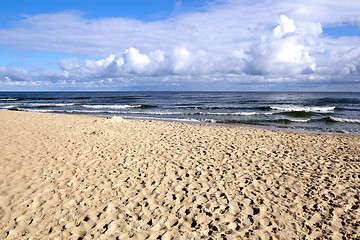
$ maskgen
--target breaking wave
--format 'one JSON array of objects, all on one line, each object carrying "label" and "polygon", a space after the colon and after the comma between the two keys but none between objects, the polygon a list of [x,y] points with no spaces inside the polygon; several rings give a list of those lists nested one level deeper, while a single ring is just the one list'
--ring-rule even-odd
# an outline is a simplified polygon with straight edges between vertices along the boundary
[{"label": "breaking wave", "polygon": [[0,101],[18,101],[18,98],[2,98],[4,99],[0,99]]},{"label": "breaking wave", "polygon": [[336,122],[351,123],[359,124],[360,123],[360,119],[354,119],[344,118],[334,117],[330,116],[332,117],[323,118],[324,121],[331,122]]},{"label": "breaking wave", "polygon": [[295,106],[270,106],[271,109],[276,110],[287,112],[309,112],[328,113],[333,113],[335,109],[335,107],[307,107],[303,106],[299,107]]},{"label": "breaking wave", "polygon": [[86,108],[99,109],[142,109],[155,108],[156,106],[140,104],[136,104],[138,105],[81,105]]}]

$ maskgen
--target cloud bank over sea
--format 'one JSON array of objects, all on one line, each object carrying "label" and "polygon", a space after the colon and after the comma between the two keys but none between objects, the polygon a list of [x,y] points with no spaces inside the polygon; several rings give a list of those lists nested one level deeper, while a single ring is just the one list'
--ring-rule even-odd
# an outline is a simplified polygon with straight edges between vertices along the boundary
[{"label": "cloud bank over sea", "polygon": [[67,54],[70,58],[61,58],[56,61],[56,68],[48,69],[43,66],[34,66],[31,70],[10,66],[0,66],[0,86],[7,88],[14,86],[47,86],[51,88],[97,88],[139,86],[174,86],[185,89],[200,85],[207,89],[218,86],[231,89],[235,86],[252,87],[255,83],[258,88],[274,84],[278,86],[301,86],[312,89],[316,85],[318,90],[342,86],[345,91],[359,85],[360,67],[360,36],[333,36],[327,35],[325,29],[343,27],[347,25],[360,26],[360,6],[352,1],[319,1],[287,1],[226,1],[206,5],[203,9],[183,12],[162,20],[146,21],[129,18],[88,18],[78,11],[70,11],[29,15],[7,28],[0,29],[0,45],[10,48],[58,54]]}]

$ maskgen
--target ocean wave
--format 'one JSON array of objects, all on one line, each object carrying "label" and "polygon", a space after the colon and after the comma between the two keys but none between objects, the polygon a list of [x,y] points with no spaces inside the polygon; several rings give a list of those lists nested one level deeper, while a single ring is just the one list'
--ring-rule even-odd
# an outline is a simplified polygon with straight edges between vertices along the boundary
[{"label": "ocean wave", "polygon": [[[272,115],[275,113],[271,112],[201,112],[197,111],[199,112],[164,112],[160,114],[173,114],[180,115],[178,114],[187,115],[196,115],[221,116],[246,116],[265,115]],[[151,112],[144,112],[144,114],[149,113],[147,114],[151,114]]]},{"label": "ocean wave", "polygon": [[301,111],[285,111],[283,112],[281,111],[275,114],[286,115],[291,117],[300,118],[309,118],[313,115],[315,114],[313,112]]},{"label": "ocean wave", "polygon": [[94,110],[71,110],[53,109],[45,109],[27,108],[15,108],[13,109],[8,109],[11,110],[26,111],[31,112],[50,113],[67,113],[86,114],[118,114],[122,112],[117,111],[112,111]]},{"label": "ocean wave", "polygon": [[[178,112],[158,111],[119,111],[116,113],[121,114],[126,114],[145,115],[203,115],[212,116],[210,115],[217,116],[251,116],[261,114],[270,115],[274,113],[263,113],[249,112],[245,112],[225,113],[221,113],[215,112],[217,113],[207,112]],[[102,111],[105,112],[109,112],[107,111]]]},{"label": "ocean wave", "polygon": [[290,121],[295,122],[306,123],[311,121],[311,119],[289,119]]},{"label": "ocean wave", "polygon": [[228,115],[233,116],[246,116],[263,115],[273,115],[274,113],[269,112],[265,113],[253,112],[238,112],[222,113],[210,113],[198,112],[200,113],[196,113],[194,114],[205,115],[213,115],[224,116]]},{"label": "ocean wave", "polygon": [[215,123],[226,124],[239,124],[254,125],[258,125],[263,126],[266,124],[260,123],[262,122],[250,121],[234,120],[215,120]]},{"label": "ocean wave", "polygon": [[309,112],[328,113],[333,113],[335,109],[335,107],[314,107],[296,106],[270,106],[271,109],[286,112]]},{"label": "ocean wave", "polygon": [[28,97],[14,97],[4,98],[0,99],[0,101],[18,101],[29,100],[44,101],[63,100],[80,100],[99,99],[136,99],[149,98],[152,96],[150,95],[137,95],[131,96],[132,95],[128,96],[83,96],[69,97],[65,96],[61,97],[32,97],[34,96]]},{"label": "ocean wave", "polygon": [[183,109],[188,109],[192,110],[190,109],[201,110],[217,110],[222,109],[224,110],[239,109],[239,107],[217,107],[201,106],[180,106],[176,108]]},{"label": "ocean wave", "polygon": [[296,119],[280,118],[282,119],[263,120],[215,120],[216,123],[231,124],[239,124],[258,125],[268,125],[272,123],[290,124],[293,123],[306,123],[312,120],[308,119]]},{"label": "ocean wave", "polygon": [[4,105],[6,106],[1,106],[0,109],[8,109],[15,108],[18,106],[16,105]]},{"label": "ocean wave", "polygon": [[141,105],[82,105],[82,107],[96,109],[128,109],[136,107],[138,107]]},{"label": "ocean wave", "polygon": [[68,113],[89,114],[116,114],[121,115],[119,114],[126,115],[132,114],[137,115],[184,115],[183,113],[179,112],[150,112],[130,111],[124,111],[104,110],[83,110],[75,109],[71,110],[51,109],[39,109],[31,108],[33,109],[27,108],[17,108],[11,110],[28,111],[33,112],[54,113]]},{"label": "ocean wave", "polygon": [[5,99],[0,99],[0,101],[18,101],[18,98],[3,98]]},{"label": "ocean wave", "polygon": [[328,117],[330,118],[325,118],[325,120],[335,122],[353,123],[355,123],[360,124],[360,119],[350,119],[346,118],[332,117]]},{"label": "ocean wave", "polygon": [[81,105],[86,108],[101,109],[145,109],[157,107],[155,106],[142,104],[139,104],[135,105]]},{"label": "ocean wave", "polygon": [[81,97],[67,98],[63,98],[66,99],[82,100],[84,99],[136,99],[149,98],[152,96],[150,95],[135,95],[133,96],[107,96],[99,97],[101,96],[87,97]]},{"label": "ocean wave", "polygon": [[353,105],[353,106],[337,107],[336,108],[337,110],[346,111],[352,111],[356,112],[360,111],[360,105]]},{"label": "ocean wave", "polygon": [[186,112],[188,113],[184,112],[180,114],[189,115],[197,115],[222,116],[247,116],[264,115],[273,115],[274,113],[269,112],[265,113],[255,112]]},{"label": "ocean wave", "polygon": [[[12,105],[4,106],[0,108],[11,110],[26,111],[36,112],[51,113],[80,113],[91,114],[106,114],[139,115],[162,115],[166,116],[177,115],[210,115],[208,116],[215,115],[213,116],[220,115],[239,115],[246,116],[250,114],[256,114],[254,113],[213,113],[197,112],[193,113],[173,112],[169,112],[153,111],[149,112],[137,111],[123,111],[101,110],[81,110],[75,109],[71,110],[51,109],[20,108]],[[277,122],[281,123],[302,122],[304,123],[312,121],[311,119],[305,119],[283,118],[267,120],[259,120],[259,122]],[[321,121],[334,122],[355,123],[360,124],[360,119],[354,119],[334,117],[330,116],[331,117],[322,118]],[[216,120],[206,119],[210,121],[215,121],[218,123],[245,123],[247,124],[257,122],[257,120]]]},{"label": "ocean wave", "polygon": [[205,122],[201,119],[197,119],[185,118],[168,118],[156,117],[152,117],[140,116],[142,117],[136,116],[127,116],[127,118],[132,119],[147,120],[164,121],[170,121],[185,122],[189,122],[193,123],[195,122],[199,123],[200,122]]},{"label": "ocean wave", "polygon": [[50,97],[52,98],[44,97],[37,98],[31,97],[27,98],[18,98],[19,101],[28,100],[34,101],[32,100],[39,101],[51,101],[65,99],[72,99],[70,98],[56,98]]},{"label": "ocean wave", "polygon": [[[118,109],[132,109],[141,108],[142,105],[81,105],[84,107],[93,108],[93,110],[69,109],[38,109],[18,108],[19,110],[26,111],[42,112],[75,113],[97,114],[101,113],[102,114],[117,114],[130,115],[128,114],[137,115],[190,115],[223,116],[242,116],[265,115],[271,115],[274,113],[268,113],[246,112],[222,113],[200,112],[180,112],[158,111],[115,111]],[[115,109],[115,110],[106,110],[108,109]]]},{"label": "ocean wave", "polygon": [[286,118],[279,118],[281,119],[266,120],[263,122],[276,123],[283,123],[287,124],[296,123],[305,123],[311,121],[310,119],[294,119],[290,118],[292,119]]},{"label": "ocean wave", "polygon": [[70,106],[74,106],[79,104],[73,103],[27,103],[25,104],[20,104],[23,106],[40,107],[55,107]]},{"label": "ocean wave", "polygon": [[360,103],[360,99],[358,98],[322,98],[318,100],[317,103],[322,105],[322,104],[326,105],[324,104],[358,104]]}]

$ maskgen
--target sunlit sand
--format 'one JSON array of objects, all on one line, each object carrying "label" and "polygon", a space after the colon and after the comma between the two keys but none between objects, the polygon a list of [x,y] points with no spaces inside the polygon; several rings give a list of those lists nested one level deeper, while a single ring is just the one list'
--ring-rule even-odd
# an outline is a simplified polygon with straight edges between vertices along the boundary
[{"label": "sunlit sand", "polygon": [[171,122],[127,120],[118,117],[108,118],[89,116],[48,114],[5,111],[0,112],[0,239],[211,239],[312,239],[317,238],[347,239],[359,237],[360,175],[360,136],[343,136],[300,133],[241,127],[213,126]]}]

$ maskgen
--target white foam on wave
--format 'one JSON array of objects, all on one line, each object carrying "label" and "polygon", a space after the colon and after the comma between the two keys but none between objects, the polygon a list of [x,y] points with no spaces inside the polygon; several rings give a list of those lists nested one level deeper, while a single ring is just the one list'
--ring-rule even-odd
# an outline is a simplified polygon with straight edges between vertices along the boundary
[{"label": "white foam on wave", "polygon": [[[165,115],[163,116],[170,115],[205,115],[228,116],[242,116],[265,115],[271,115],[275,113],[265,113],[249,112],[221,113],[199,112],[169,112],[163,111],[165,112],[159,111],[124,111],[104,110],[106,109],[104,106],[103,110],[100,108],[96,108],[97,105],[87,105],[90,106],[94,106],[94,110],[83,110],[75,109],[71,110],[51,109],[28,109],[24,108],[18,109],[23,111],[44,112],[49,112],[76,113],[82,113],[97,114],[101,113],[118,114],[123,114],[130,115],[128,114],[137,115]],[[130,106],[134,109],[134,105],[119,105],[119,106],[123,106],[118,109],[124,109],[126,108],[124,106]],[[116,107],[112,107],[114,108],[109,108],[112,109],[117,109]]]},{"label": "white foam on wave", "polygon": [[120,112],[123,114],[128,114],[145,115],[188,115],[188,114],[180,112],[162,112],[158,111],[154,112],[140,111],[128,111],[124,112]]},{"label": "white foam on wave", "polygon": [[0,101],[16,101],[19,99],[13,98],[8,98],[4,99],[0,99]]},{"label": "white foam on wave", "polygon": [[21,104],[21,105],[26,106],[43,107],[49,107],[56,106],[54,107],[61,106],[59,107],[64,106],[73,106],[77,104],[74,103],[29,103],[25,104]]},{"label": "white foam on wave", "polygon": [[333,117],[329,117],[334,121],[338,122],[353,123],[360,123],[360,119],[349,119],[345,118]]},{"label": "white foam on wave", "polygon": [[175,112],[150,112],[130,111],[119,111],[99,110],[69,110],[41,109],[35,109],[19,108],[19,110],[24,111],[38,112],[49,113],[77,113],[82,114],[80,113],[91,114],[123,114],[148,115],[180,115],[183,113]]},{"label": "white foam on wave", "polygon": [[305,123],[310,121],[310,119],[289,119],[290,121],[297,122]]},{"label": "white foam on wave", "polygon": [[200,113],[200,115],[217,115],[224,116],[228,115],[239,116],[246,116],[263,115],[273,115],[274,113],[269,112],[265,113],[253,112],[237,112],[231,113],[232,112],[228,113]]},{"label": "white foam on wave", "polygon": [[270,106],[271,109],[276,110],[287,112],[299,112],[303,111],[304,112],[312,112],[329,113],[334,112],[335,108],[336,107],[310,107],[300,106],[302,107],[296,106]]},{"label": "white foam on wave", "polygon": [[152,117],[140,116],[142,117],[136,116],[129,116],[130,119],[148,120],[165,121],[169,121],[186,122],[202,122],[202,121],[198,119],[184,118],[166,118],[156,117]]},{"label": "white foam on wave", "polygon": [[87,114],[100,113],[104,113],[117,114],[120,112],[116,111],[110,111],[92,110],[63,110],[57,109],[59,110],[53,109],[36,109],[22,108],[18,108],[18,110],[23,111],[35,112],[46,113],[79,113],[79,114],[83,113]]},{"label": "white foam on wave", "polygon": [[3,105],[5,106],[1,106],[0,108],[3,109],[8,109],[17,107],[17,105]]},{"label": "white foam on wave", "polygon": [[209,112],[158,112],[152,112],[146,111],[142,112],[138,111],[127,111],[125,112],[119,112],[125,114],[130,114],[149,115],[205,115],[212,116],[210,115],[219,116],[244,116],[263,115],[271,115],[275,113],[267,113],[247,112],[236,112],[232,113],[232,112],[227,113]]},{"label": "white foam on wave", "polygon": [[53,110],[47,109],[49,110],[42,109],[38,109],[22,108],[18,108],[16,109],[20,111],[31,112],[47,113],[48,113],[65,112],[61,110]]},{"label": "white foam on wave", "polygon": [[142,106],[140,105],[84,105],[82,106],[86,108],[101,109],[124,109],[139,108]]}]

